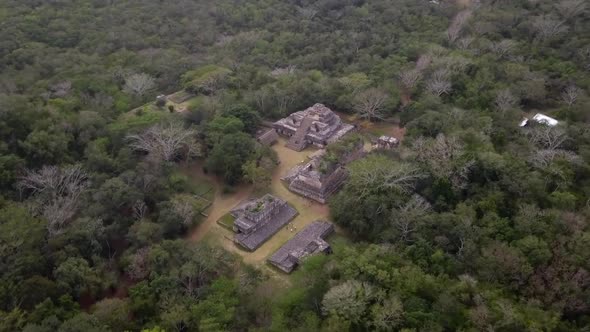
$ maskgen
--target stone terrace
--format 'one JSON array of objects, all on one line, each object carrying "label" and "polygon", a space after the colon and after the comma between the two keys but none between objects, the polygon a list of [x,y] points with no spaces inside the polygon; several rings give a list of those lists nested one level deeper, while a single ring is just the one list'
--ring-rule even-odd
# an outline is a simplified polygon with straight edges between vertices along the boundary
[{"label": "stone terrace", "polygon": [[343,123],[339,116],[327,107],[322,104],[316,104],[304,110],[296,112],[283,119],[275,122],[273,126],[279,134],[290,137],[287,147],[297,151],[305,149],[308,145],[312,144],[320,148],[324,147],[328,144],[336,141],[346,134],[354,129],[353,125]]},{"label": "stone terrace", "polygon": [[234,237],[234,242],[251,251],[255,250],[271,237],[290,221],[299,213],[285,201],[268,194],[258,199],[249,200],[239,205],[230,212],[235,219],[234,224],[234,230],[236,234]]},{"label": "stone terrace", "polygon": [[[312,199],[323,204],[325,204],[331,195],[340,189],[349,176],[348,171],[344,166],[348,163],[363,156],[364,154],[363,145],[362,141],[358,141],[350,150],[340,154],[337,161],[329,162],[325,160],[327,154],[326,150],[320,150],[310,156],[311,160],[304,164],[295,166],[281,179],[287,184],[289,190],[307,198]],[[337,147],[340,142],[330,147]]]},{"label": "stone terrace", "polygon": [[315,221],[298,233],[270,257],[268,261],[278,268],[287,273],[292,272],[296,266],[302,262],[304,258],[322,252],[329,252],[330,246],[324,239],[334,231],[333,225],[325,221]]}]

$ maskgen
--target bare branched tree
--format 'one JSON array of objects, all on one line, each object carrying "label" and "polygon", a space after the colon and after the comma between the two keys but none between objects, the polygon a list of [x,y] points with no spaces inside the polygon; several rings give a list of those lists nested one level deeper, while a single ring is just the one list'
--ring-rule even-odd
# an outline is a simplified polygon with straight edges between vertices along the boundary
[{"label": "bare branched tree", "polygon": [[466,50],[471,46],[474,40],[474,38],[470,37],[465,37],[458,40],[457,40],[456,44],[459,49]]},{"label": "bare branched tree", "polygon": [[255,102],[258,109],[261,113],[265,113],[268,107],[270,106],[272,98],[271,94],[268,89],[263,88],[256,91],[252,94],[252,97]]},{"label": "bare branched tree", "polygon": [[532,128],[526,132],[530,142],[539,148],[544,149],[548,149],[553,150],[561,148],[563,144],[569,139],[566,132],[563,128],[558,126],[554,127],[539,125]]},{"label": "bare branched tree", "polygon": [[405,89],[410,90],[414,89],[419,82],[422,76],[420,71],[416,69],[408,69],[410,70],[405,70],[400,73],[399,76],[399,80],[401,84],[401,86]]},{"label": "bare branched tree", "polygon": [[450,55],[446,56],[437,57],[433,62],[437,68],[441,68],[446,71],[447,75],[452,72],[462,72],[466,70],[473,62],[468,58],[458,55]]},{"label": "bare branched tree", "polygon": [[418,59],[416,63],[416,70],[421,71],[419,72],[426,70],[424,69],[428,68],[432,61],[432,55],[428,54],[422,54]]},{"label": "bare branched tree", "polygon": [[463,10],[456,15],[453,19],[446,33],[448,40],[452,44],[459,38],[467,22],[471,16],[472,12],[469,10]]},{"label": "bare branched tree", "polygon": [[187,128],[179,121],[173,121],[166,124],[158,124],[148,129],[141,134],[137,135],[132,135],[126,136],[131,148],[137,151],[141,151],[147,153],[156,160],[163,161],[171,161],[183,154],[186,159],[198,155],[199,150],[196,141],[197,130],[191,127]]},{"label": "bare branched tree", "polygon": [[302,7],[296,6],[297,12],[304,18],[308,20],[311,20],[317,15],[318,11],[318,10],[312,7]]},{"label": "bare branched tree", "polygon": [[281,67],[273,69],[270,73],[270,76],[274,77],[278,77],[286,75],[291,75],[295,73],[296,69],[296,65],[289,65],[285,67]]},{"label": "bare branched tree", "polygon": [[555,6],[560,15],[565,19],[568,20],[585,12],[589,3],[585,0],[562,0],[557,2]]},{"label": "bare branched tree", "polygon": [[498,57],[503,58],[510,56],[516,47],[518,45],[513,40],[509,39],[503,39],[503,40],[496,42],[492,42],[490,46],[490,51],[491,51],[498,56]]},{"label": "bare branched tree", "polygon": [[567,161],[571,163],[578,162],[580,157],[571,151],[564,150],[560,149],[538,149],[531,155],[530,161],[533,165],[539,168],[545,168],[549,166],[557,159],[562,159]]},{"label": "bare branched tree", "polygon": [[146,215],[148,211],[148,210],[147,206],[143,200],[138,200],[134,203],[133,208],[133,210],[134,216],[137,221],[141,221]]},{"label": "bare branched tree", "polygon": [[274,97],[275,103],[280,111],[284,113],[288,111],[289,108],[293,103],[296,99],[293,95],[287,92],[282,91],[274,93]]},{"label": "bare branched tree", "polygon": [[56,166],[45,166],[41,169],[37,171],[27,170],[18,183],[18,187],[21,191],[28,192],[32,195],[35,211],[47,220],[48,224],[48,231],[50,235],[56,235],[61,234],[67,225],[75,215],[78,209],[80,197],[87,188],[88,184],[88,177],[86,172],[82,170],[80,166],[76,165],[65,168],[60,168]]},{"label": "bare branched tree", "polygon": [[227,79],[231,72],[230,70],[219,70],[207,74],[201,78],[198,84],[198,90],[208,95],[217,93],[223,90],[226,85]]},{"label": "bare branched tree", "polygon": [[66,96],[70,93],[72,87],[72,83],[69,81],[63,81],[55,84],[50,87],[51,96],[54,97],[58,98],[62,98]]},{"label": "bare branched tree", "polygon": [[510,89],[504,89],[499,91],[496,95],[495,102],[496,109],[502,112],[505,112],[514,108],[518,107],[519,103],[519,99],[513,95]]},{"label": "bare branched tree", "polygon": [[426,139],[421,137],[414,141],[412,148],[414,151],[416,160],[428,166],[428,168],[433,175],[438,178],[450,180],[452,185],[456,188],[464,188],[467,183],[468,176],[474,164],[473,160],[463,158],[464,154],[464,147],[459,140],[454,137],[448,137],[443,134],[439,134],[435,139]]},{"label": "bare branched tree", "polygon": [[391,216],[391,220],[393,225],[399,233],[400,239],[401,241],[406,242],[410,241],[411,234],[417,229],[417,221],[430,210],[430,204],[422,197],[416,194],[404,205],[393,209]]},{"label": "bare branched tree", "polygon": [[405,163],[401,163],[392,164],[382,157],[377,157],[361,159],[351,170],[350,183],[351,189],[355,191],[356,197],[361,200],[375,191],[388,190],[393,190],[408,194],[413,191],[418,180],[426,175],[417,168]]},{"label": "bare branched tree", "polygon": [[149,247],[145,247],[140,249],[132,256],[130,264],[127,268],[126,271],[130,278],[134,280],[140,280],[144,279],[149,275],[150,271],[149,260],[148,261],[149,255]]},{"label": "bare branched tree", "polygon": [[561,96],[562,100],[567,104],[568,108],[570,108],[575,104],[578,99],[578,98],[581,93],[582,92],[580,88],[573,84],[570,84],[562,91]]},{"label": "bare branched tree", "polygon": [[560,34],[565,33],[568,29],[564,21],[560,20],[547,16],[539,16],[534,19],[532,24],[537,36],[541,40],[545,40],[550,39]]},{"label": "bare branched tree", "polygon": [[172,205],[175,213],[182,218],[182,223],[186,226],[190,226],[193,220],[195,215],[195,211],[192,204],[191,200],[186,197],[177,197],[172,201]]},{"label": "bare branched tree", "polygon": [[132,74],[125,77],[125,83],[123,88],[124,92],[135,96],[142,97],[152,89],[155,87],[155,80],[149,75],[145,73],[140,73],[138,74]]},{"label": "bare branched tree", "polygon": [[563,149],[563,145],[569,138],[565,130],[561,127],[539,126],[535,126],[526,132],[529,140],[534,147],[534,149],[529,159],[530,162],[535,166],[541,168],[545,168],[552,164],[555,159],[563,159],[572,162],[577,162],[579,159],[577,155],[571,151]]},{"label": "bare branched tree", "polygon": [[450,76],[448,71],[444,69],[439,69],[433,73],[429,79],[426,84],[426,90],[430,93],[439,96],[450,93],[452,89],[452,84],[449,77]]},{"label": "bare branched tree", "polygon": [[353,108],[362,118],[366,118],[370,121],[374,119],[383,119],[384,116],[383,111],[383,107],[388,97],[388,95],[383,91],[379,89],[375,88],[370,88],[357,95],[354,100],[354,104]]}]

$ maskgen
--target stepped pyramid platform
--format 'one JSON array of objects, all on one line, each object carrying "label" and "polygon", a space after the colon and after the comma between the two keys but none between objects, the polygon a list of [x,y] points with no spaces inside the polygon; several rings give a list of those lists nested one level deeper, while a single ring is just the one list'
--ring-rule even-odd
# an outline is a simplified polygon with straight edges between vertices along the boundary
[{"label": "stepped pyramid platform", "polygon": [[246,200],[230,211],[230,213],[235,219],[233,229],[235,233],[234,240],[235,243],[250,251],[254,251],[294,218],[298,215],[298,212],[285,201],[272,195],[268,194],[258,199]]},{"label": "stepped pyramid platform", "polygon": [[327,107],[322,104],[316,104],[304,110],[296,112],[274,123],[273,127],[279,134],[290,138],[287,147],[296,151],[300,151],[311,145],[321,148],[340,139],[343,136],[354,129],[353,125],[343,123],[339,116]]}]

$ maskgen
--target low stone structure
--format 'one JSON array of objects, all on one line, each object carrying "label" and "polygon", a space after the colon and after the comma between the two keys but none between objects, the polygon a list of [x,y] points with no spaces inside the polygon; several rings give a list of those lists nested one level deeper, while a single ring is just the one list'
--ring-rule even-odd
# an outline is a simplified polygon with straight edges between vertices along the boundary
[{"label": "low stone structure", "polygon": [[331,223],[324,221],[315,221],[298,233],[271,256],[268,261],[273,265],[287,273],[291,272],[307,257],[322,252],[331,252],[330,245],[324,239],[334,231],[334,227]]},{"label": "low stone structure", "polygon": [[[341,142],[344,143],[352,143],[345,152],[340,149],[334,149],[340,151],[329,153],[323,149],[311,155],[309,161],[303,164],[293,167],[282,179],[287,185],[289,190],[307,198],[312,199],[320,203],[325,204],[330,196],[340,189],[348,177],[348,171],[344,166],[350,162],[359,158],[364,155],[363,144],[362,139],[354,142]],[[339,147],[340,142],[329,147]]]},{"label": "low stone structure", "polygon": [[322,148],[328,144],[336,141],[346,134],[354,129],[353,125],[343,123],[339,116],[327,107],[322,104],[316,104],[304,110],[296,112],[283,119],[278,121],[273,124],[274,129],[281,135],[290,137],[287,147],[296,151],[300,151],[311,145]]},{"label": "low stone structure", "polygon": [[288,189],[300,195],[316,201],[320,203],[325,204],[330,196],[340,189],[348,177],[348,171],[342,166],[337,166],[324,172],[320,170],[319,159],[314,159],[302,166],[297,166],[289,172],[289,174],[282,179],[288,183]]},{"label": "low stone structure", "polygon": [[162,107],[166,105],[167,101],[167,96],[161,94],[156,97],[156,104],[158,107]]},{"label": "low stone structure", "polygon": [[257,141],[261,144],[268,146],[270,146],[277,142],[279,137],[275,129],[268,129],[266,130],[262,130],[258,133],[257,137]]},{"label": "low stone structure", "polygon": [[248,200],[240,204],[229,213],[235,218],[233,229],[236,234],[234,237],[234,242],[251,251],[255,250],[294,218],[297,216],[298,212],[285,201],[269,194],[257,199]]},{"label": "low stone structure", "polygon": [[399,141],[397,138],[383,135],[378,138],[374,146],[376,149],[380,149],[389,150],[393,149],[399,145]]}]

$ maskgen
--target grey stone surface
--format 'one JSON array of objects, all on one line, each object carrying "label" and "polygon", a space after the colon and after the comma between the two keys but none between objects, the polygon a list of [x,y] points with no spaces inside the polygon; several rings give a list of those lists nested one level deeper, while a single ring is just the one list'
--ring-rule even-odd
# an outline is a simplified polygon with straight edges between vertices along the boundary
[{"label": "grey stone surface", "polygon": [[322,252],[326,252],[330,250],[330,246],[324,239],[333,232],[334,228],[331,223],[324,221],[315,221],[309,225],[298,233],[280,248],[269,258],[268,262],[287,273],[292,272],[296,266],[302,262],[307,257]]}]

